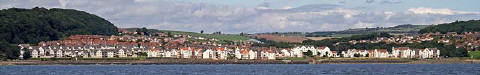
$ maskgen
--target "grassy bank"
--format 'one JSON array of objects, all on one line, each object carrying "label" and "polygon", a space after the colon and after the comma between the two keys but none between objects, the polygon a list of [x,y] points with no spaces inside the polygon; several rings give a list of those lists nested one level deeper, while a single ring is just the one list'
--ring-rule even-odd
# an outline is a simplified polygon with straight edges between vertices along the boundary
[{"label": "grassy bank", "polygon": [[60,60],[50,61],[30,60],[26,60],[6,61],[0,62],[0,65],[50,65],[54,64],[67,65],[76,65],[95,64],[308,64],[308,62],[304,61],[292,61],[272,60],[221,60],[201,59],[147,59],[143,60]]}]

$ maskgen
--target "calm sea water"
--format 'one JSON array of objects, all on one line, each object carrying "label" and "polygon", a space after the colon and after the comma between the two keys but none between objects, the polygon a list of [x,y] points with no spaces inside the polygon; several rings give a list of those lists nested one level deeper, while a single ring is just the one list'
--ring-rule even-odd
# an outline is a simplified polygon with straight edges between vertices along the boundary
[{"label": "calm sea water", "polygon": [[191,65],[26,65],[4,66],[0,66],[0,75],[153,75],[183,75],[187,74],[202,75],[251,75],[251,74],[258,75],[306,75],[329,74],[349,74],[358,75],[385,74],[390,75],[394,74],[411,75],[416,75],[421,74],[432,75],[480,75],[480,64],[318,64],[314,65],[306,64],[262,64],[248,65],[238,64],[216,65],[189,64]]}]

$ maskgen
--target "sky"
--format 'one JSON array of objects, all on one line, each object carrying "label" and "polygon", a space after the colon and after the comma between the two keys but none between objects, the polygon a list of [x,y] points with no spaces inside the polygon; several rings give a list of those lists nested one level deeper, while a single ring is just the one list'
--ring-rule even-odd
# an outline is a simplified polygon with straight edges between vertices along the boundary
[{"label": "sky", "polygon": [[145,27],[151,29],[172,30],[198,32],[202,30],[209,32],[213,32],[220,31],[224,33],[239,33],[244,32],[248,33],[271,32],[304,32],[327,31],[336,31],[354,28],[389,27],[404,24],[427,25],[447,23],[455,21],[480,20],[480,0],[0,0],[0,9],[5,9],[14,7],[19,8],[31,8],[36,7],[55,8],[74,9],[88,12],[99,16],[111,22],[116,26],[122,28],[138,28]]}]

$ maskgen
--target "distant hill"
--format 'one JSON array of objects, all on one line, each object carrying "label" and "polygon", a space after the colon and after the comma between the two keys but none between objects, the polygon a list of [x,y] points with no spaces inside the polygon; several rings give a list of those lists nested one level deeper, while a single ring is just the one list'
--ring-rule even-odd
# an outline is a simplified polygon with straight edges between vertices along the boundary
[{"label": "distant hill", "polygon": [[[161,32],[163,33],[180,34],[185,34],[190,35],[196,37],[214,38],[216,39],[230,41],[245,41],[249,39],[248,37],[244,36],[237,35],[231,34],[204,34],[192,32],[181,31],[165,30],[149,29],[148,28],[148,32],[151,33]],[[139,28],[122,28],[129,31],[134,31],[138,29],[141,29]]]},{"label": "distant hill", "polygon": [[277,42],[293,43],[302,43],[302,41],[307,40],[308,40],[308,39],[304,37],[294,36],[286,36],[271,34],[256,34],[258,35],[253,35],[249,36],[250,38],[261,39],[269,40]]},{"label": "distant hill", "polygon": [[71,35],[82,34],[105,35],[115,35],[118,33],[116,28],[113,24],[106,20],[102,18],[95,15],[84,12],[71,9],[62,9],[54,8],[50,9],[40,8],[37,7],[32,9],[14,8],[4,9],[0,10],[0,60],[2,56],[3,57],[14,58],[18,55],[18,49],[13,47],[17,44],[26,43],[35,44],[41,41],[57,40]]},{"label": "distant hill", "polygon": [[426,28],[419,31],[419,33],[429,33],[442,32],[440,33],[455,32],[459,33],[466,32],[476,32],[480,31],[480,20],[471,20],[467,21],[454,21],[456,22],[442,24],[436,25],[429,27]]},{"label": "distant hill", "polygon": [[384,32],[388,33],[401,34],[407,34],[416,33],[422,29],[431,26],[429,25],[413,25],[408,24],[404,25],[400,25],[392,27],[387,27],[367,28],[361,28],[351,29],[340,31],[326,31],[316,32],[308,33],[304,36],[311,37],[339,37],[337,36],[343,37],[340,35],[344,35],[344,37],[347,37],[353,35],[363,34],[380,33]]}]

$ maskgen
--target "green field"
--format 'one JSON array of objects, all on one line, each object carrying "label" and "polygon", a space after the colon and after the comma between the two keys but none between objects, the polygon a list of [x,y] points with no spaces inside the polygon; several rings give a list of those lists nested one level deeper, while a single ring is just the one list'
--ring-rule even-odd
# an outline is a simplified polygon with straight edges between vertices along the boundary
[{"label": "green field", "polygon": [[362,35],[360,34],[334,34],[330,35],[330,37],[334,37],[338,38],[345,37],[350,37],[354,35]]}]

